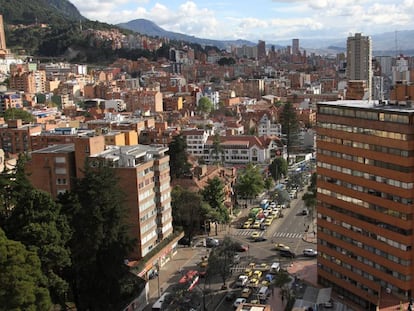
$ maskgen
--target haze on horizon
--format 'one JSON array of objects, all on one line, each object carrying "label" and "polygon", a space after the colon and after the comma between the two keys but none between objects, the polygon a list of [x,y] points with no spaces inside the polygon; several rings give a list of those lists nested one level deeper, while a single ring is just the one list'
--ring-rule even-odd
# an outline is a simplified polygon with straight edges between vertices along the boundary
[{"label": "haze on horizon", "polygon": [[86,18],[112,24],[124,23],[132,20],[141,18],[150,20],[166,30],[172,31],[207,39],[228,40],[244,39],[252,41],[263,40],[271,41],[278,40],[286,40],[294,38],[305,39],[336,38],[344,38],[353,33],[360,32],[366,35],[372,35],[381,33],[414,29],[414,0],[403,0],[399,2],[392,0],[268,0],[245,1],[217,0],[208,1],[194,0],[190,1],[180,0],[160,0],[156,1],[142,0],[70,0]]}]

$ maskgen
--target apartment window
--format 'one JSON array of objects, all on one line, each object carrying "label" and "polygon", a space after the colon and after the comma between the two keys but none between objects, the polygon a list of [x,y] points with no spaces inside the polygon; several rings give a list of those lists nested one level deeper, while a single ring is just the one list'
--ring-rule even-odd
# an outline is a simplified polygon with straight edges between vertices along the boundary
[{"label": "apartment window", "polygon": [[66,161],[65,157],[55,157],[55,163],[66,163]]}]

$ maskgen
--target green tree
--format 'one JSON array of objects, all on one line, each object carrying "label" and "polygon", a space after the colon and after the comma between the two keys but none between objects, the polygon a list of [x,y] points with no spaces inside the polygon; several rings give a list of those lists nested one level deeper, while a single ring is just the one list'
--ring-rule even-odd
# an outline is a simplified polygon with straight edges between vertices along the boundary
[{"label": "green tree", "polygon": [[173,187],[172,196],[172,207],[173,223],[176,228],[179,227],[184,229],[185,235],[191,239],[197,233],[204,221],[209,220],[211,207],[207,203],[203,202],[202,197],[200,194],[190,191],[179,186]]},{"label": "green tree", "polygon": [[291,153],[297,146],[299,139],[299,123],[297,117],[296,111],[291,103],[285,103],[282,110],[281,117],[282,133],[284,136],[284,141],[287,147],[287,158],[289,163]]},{"label": "green tree", "polygon": [[215,162],[221,163],[222,161],[223,148],[221,144],[221,139],[219,134],[217,133],[216,133],[213,138],[212,153],[214,156]]},{"label": "green tree", "polygon": [[279,180],[282,176],[286,176],[288,171],[288,165],[287,161],[284,158],[280,157],[276,157],[269,166],[268,168],[271,175],[275,181]]},{"label": "green tree", "polygon": [[52,305],[47,287],[47,281],[41,270],[41,264],[36,252],[27,250],[22,243],[8,239],[0,227],[0,311],[7,311],[12,310],[19,311],[30,310],[37,311],[50,310]]},{"label": "green tree", "polygon": [[67,244],[71,235],[71,231],[68,224],[66,217],[62,215],[60,205],[56,204],[49,194],[39,190],[33,189],[30,191],[26,191],[25,196],[21,196],[17,201],[11,215],[6,222],[7,233],[10,238],[22,242],[28,249],[36,251],[41,263],[41,268],[47,279],[47,285],[53,302],[64,306],[66,296],[68,289],[68,283],[63,279],[62,270],[71,265],[70,256],[70,252]]},{"label": "green tree", "polygon": [[229,219],[229,214],[227,209],[224,204],[225,197],[224,188],[225,185],[223,183],[217,176],[212,179],[208,179],[207,183],[204,189],[200,190],[204,201],[208,203],[213,210],[217,212],[219,218],[215,220],[221,223],[228,223]]},{"label": "green tree", "polygon": [[266,179],[265,177],[264,183],[264,187],[267,189],[265,190],[269,190],[274,186],[274,182],[272,178],[268,177]]},{"label": "green tree", "polygon": [[226,283],[227,279],[231,276],[231,268],[234,262],[234,257],[238,243],[234,241],[230,238],[226,236],[220,245],[212,249],[209,256],[208,263],[207,273],[209,276],[218,275],[221,277],[223,283],[223,287],[226,287]]},{"label": "green tree", "polygon": [[170,174],[172,179],[181,178],[190,173],[190,164],[189,164],[186,150],[187,146],[185,138],[181,134],[173,138],[168,147],[169,147],[168,155],[170,156]]},{"label": "green tree", "polygon": [[248,164],[245,170],[241,174],[238,178],[236,184],[236,190],[238,195],[247,200],[255,198],[256,196],[264,191],[264,181],[263,177],[258,168],[251,164]]},{"label": "green tree", "polygon": [[213,109],[213,104],[209,98],[207,97],[201,97],[198,102],[197,109],[198,112],[204,116],[204,118],[208,118],[207,117],[211,112]]},{"label": "green tree", "polygon": [[107,167],[92,168],[86,162],[84,174],[84,178],[76,180],[72,193],[59,197],[65,211],[69,216],[73,233],[70,243],[72,254],[72,268],[67,272],[76,305],[78,310],[114,310],[118,304],[131,294],[123,292],[123,280],[129,277],[129,272],[123,262],[132,251],[135,241],[128,236],[127,211],[124,204],[125,194],[120,188],[113,170]]},{"label": "green tree", "polygon": [[34,116],[30,113],[22,109],[14,108],[10,108],[5,111],[3,116],[5,120],[21,119],[24,123],[28,123],[36,121],[35,120]]}]

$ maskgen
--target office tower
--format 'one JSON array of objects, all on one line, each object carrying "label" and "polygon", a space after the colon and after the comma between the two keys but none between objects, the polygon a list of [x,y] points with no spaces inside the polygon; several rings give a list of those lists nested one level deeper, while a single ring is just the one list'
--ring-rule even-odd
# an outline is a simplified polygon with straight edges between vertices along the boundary
[{"label": "office tower", "polygon": [[366,81],[367,89],[367,93],[364,99],[371,99],[372,73],[372,49],[371,38],[367,36],[364,36],[360,33],[356,33],[355,36],[348,37],[347,42],[347,68],[346,72],[348,80],[362,80]]},{"label": "office tower", "polygon": [[0,13],[0,52],[1,50],[5,51],[7,50],[6,45],[6,43],[5,34],[3,21],[3,17]]},{"label": "office tower", "polygon": [[299,39],[292,39],[292,54],[294,55],[298,55],[300,54],[299,47]]},{"label": "office tower", "polygon": [[266,50],[265,41],[260,40],[258,41],[257,50],[257,56],[259,60],[262,59],[264,59],[266,56]]},{"label": "office tower", "polygon": [[399,309],[400,302],[405,303],[412,297],[414,282],[413,218],[414,180],[413,170],[414,156],[414,108],[407,106],[389,105],[382,101],[336,101],[317,103],[317,193],[318,263],[317,267],[318,282],[323,286],[332,287],[337,294],[361,306],[361,310],[376,310],[376,306],[382,308],[390,304],[394,306],[392,310]]}]

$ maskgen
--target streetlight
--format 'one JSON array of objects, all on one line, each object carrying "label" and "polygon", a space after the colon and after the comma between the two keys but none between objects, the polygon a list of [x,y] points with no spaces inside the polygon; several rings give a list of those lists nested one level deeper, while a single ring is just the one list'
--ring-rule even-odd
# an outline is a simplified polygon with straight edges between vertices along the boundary
[{"label": "streetlight", "polygon": [[158,293],[158,297],[162,296],[161,295],[160,284],[160,266],[158,261],[156,265],[157,271],[157,279]]}]

